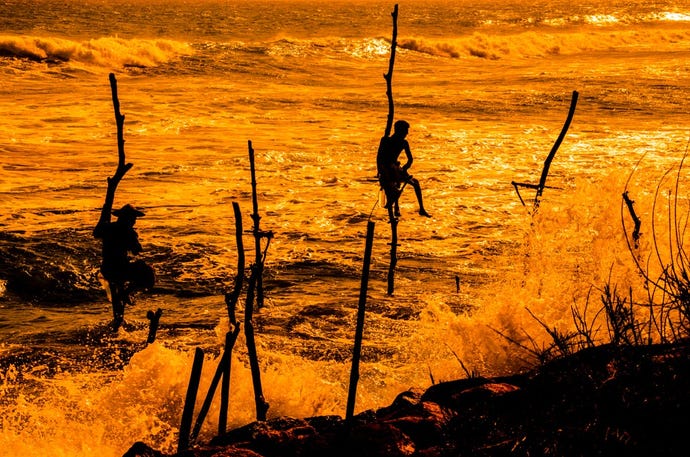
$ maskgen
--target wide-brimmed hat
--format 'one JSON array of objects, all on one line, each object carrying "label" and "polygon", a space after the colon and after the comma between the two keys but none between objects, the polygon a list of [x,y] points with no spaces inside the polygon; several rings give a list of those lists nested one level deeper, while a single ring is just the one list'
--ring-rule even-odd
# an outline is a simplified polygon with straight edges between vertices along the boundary
[{"label": "wide-brimmed hat", "polygon": [[125,204],[122,208],[118,209],[112,211],[112,214],[118,217],[141,217],[145,215],[144,213],[136,209],[130,204]]}]

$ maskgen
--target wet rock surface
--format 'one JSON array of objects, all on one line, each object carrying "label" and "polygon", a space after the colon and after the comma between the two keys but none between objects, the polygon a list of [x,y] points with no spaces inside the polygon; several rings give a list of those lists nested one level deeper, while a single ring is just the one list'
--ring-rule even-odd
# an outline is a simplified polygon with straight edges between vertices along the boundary
[{"label": "wet rock surface", "polygon": [[[417,456],[421,457],[470,456],[648,456],[652,455],[685,456],[688,451],[685,436],[690,415],[690,346],[685,344],[635,347],[602,346],[581,351],[571,356],[555,360],[526,373],[497,378],[471,378],[435,384],[426,390],[414,389],[401,393],[390,406],[359,413],[349,423],[336,415],[299,419],[284,417],[249,424],[217,437],[208,443],[177,453],[175,457],[319,457]],[[135,443],[124,457],[169,457],[142,443]]]}]

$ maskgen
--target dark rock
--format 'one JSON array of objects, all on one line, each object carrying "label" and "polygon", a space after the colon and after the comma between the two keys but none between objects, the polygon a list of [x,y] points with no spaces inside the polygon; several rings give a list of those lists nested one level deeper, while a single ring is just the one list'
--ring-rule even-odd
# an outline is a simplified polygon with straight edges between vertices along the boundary
[{"label": "dark rock", "polygon": [[[348,422],[337,416],[326,416],[301,419],[285,417],[249,424],[216,438],[207,446],[201,446],[175,455],[179,457],[361,457],[562,456],[574,457],[605,456],[646,456],[685,457],[687,453],[686,434],[690,409],[690,347],[684,344],[630,347],[603,346],[586,350],[541,366],[528,373],[490,379],[473,378],[436,384],[425,391],[414,389],[401,393],[389,406],[360,413]],[[125,457],[162,457],[161,453],[137,442]]]}]

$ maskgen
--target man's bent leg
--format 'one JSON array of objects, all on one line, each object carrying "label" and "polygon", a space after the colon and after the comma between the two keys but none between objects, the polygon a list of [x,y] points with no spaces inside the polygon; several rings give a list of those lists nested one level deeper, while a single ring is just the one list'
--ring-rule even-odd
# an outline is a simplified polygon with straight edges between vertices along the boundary
[{"label": "man's bent leg", "polygon": [[421,187],[418,180],[413,177],[409,182],[413,187],[418,201],[419,207],[419,214],[426,217],[432,217],[424,208]]}]

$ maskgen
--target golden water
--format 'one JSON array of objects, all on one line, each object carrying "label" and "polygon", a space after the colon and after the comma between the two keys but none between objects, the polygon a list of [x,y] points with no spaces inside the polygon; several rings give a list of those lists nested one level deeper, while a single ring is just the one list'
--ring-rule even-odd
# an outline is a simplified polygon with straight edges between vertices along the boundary
[{"label": "golden water", "polygon": [[[657,188],[674,190],[673,180],[661,177],[684,156],[688,138],[690,7],[678,2],[544,2],[538,6],[515,2],[401,2],[398,51],[393,81],[396,115],[412,124],[409,139],[415,159],[411,172],[420,180],[431,219],[419,218],[411,190],[402,196],[395,295],[385,295],[390,231],[374,177],[374,155],[388,115],[383,75],[388,65],[392,5],[370,1],[316,3],[304,1],[66,2],[9,0],[0,5],[0,111],[3,127],[0,155],[1,236],[0,355],[0,445],[12,455],[116,456],[140,439],[164,451],[174,450],[194,347],[208,350],[202,389],[210,382],[228,323],[223,298],[237,272],[232,201],[240,203],[246,230],[251,229],[251,186],[246,142],[253,141],[262,228],[275,232],[266,263],[267,304],[256,316],[262,379],[271,417],[344,413],[367,220],[376,222],[363,357],[356,411],[388,405],[400,390],[466,375],[458,361],[482,375],[504,374],[530,365],[535,360],[494,330],[526,344],[548,345],[549,337],[527,309],[551,326],[572,329],[571,305],[598,308],[598,289],[610,279],[622,289],[640,286],[624,238],[621,194],[627,186],[643,221],[643,249],[650,249],[652,203]],[[97,279],[99,245],[90,235],[118,157],[108,73],[116,73],[125,127],[127,159],[135,165],[119,186],[115,206],[130,202],[147,213],[137,224],[147,259],[157,270],[160,288],[153,294],[142,295],[126,313],[133,326],[115,336],[108,334],[109,305]],[[564,123],[573,89],[581,94],[573,122],[553,164],[538,213],[521,206],[510,181],[537,182],[546,156]],[[233,361],[230,426],[240,426],[254,419],[254,406],[243,338]],[[164,309],[157,343],[144,348],[147,309]],[[202,433],[204,439],[215,434],[215,409]],[[244,238],[250,260],[252,237]],[[665,232],[661,216],[656,230]]]}]

